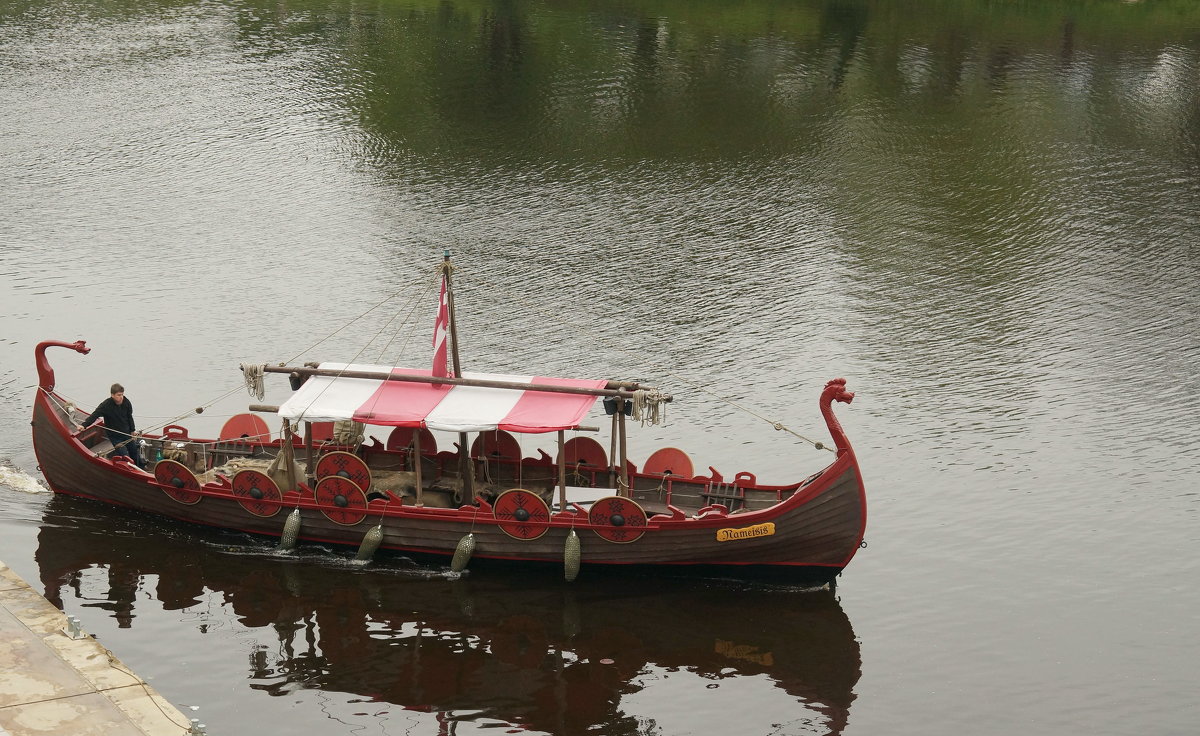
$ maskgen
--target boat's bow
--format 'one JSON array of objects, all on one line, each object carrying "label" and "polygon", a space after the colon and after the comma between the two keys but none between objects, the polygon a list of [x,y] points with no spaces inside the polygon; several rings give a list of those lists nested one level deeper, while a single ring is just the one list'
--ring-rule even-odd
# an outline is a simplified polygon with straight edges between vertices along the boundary
[{"label": "boat's bow", "polygon": [[833,412],[831,404],[835,401],[850,404],[854,398],[855,394],[845,389],[846,379],[842,378],[829,380],[820,398],[820,409],[836,447],[838,456],[852,452],[852,448],[839,421]]},{"label": "boat's bow", "polygon": [[35,358],[39,379],[39,388],[43,391],[53,391],[55,384],[55,374],[45,354],[46,350],[51,347],[62,347],[72,349],[81,354],[88,354],[91,349],[87,347],[85,341],[81,340],[71,343],[60,341],[44,341],[38,344],[35,349]]}]

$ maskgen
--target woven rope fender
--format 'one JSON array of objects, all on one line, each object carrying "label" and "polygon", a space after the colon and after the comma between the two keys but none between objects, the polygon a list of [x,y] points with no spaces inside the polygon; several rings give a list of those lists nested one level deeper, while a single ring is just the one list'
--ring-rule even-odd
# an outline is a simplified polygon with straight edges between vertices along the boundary
[{"label": "woven rope fender", "polygon": [[301,526],[301,517],[299,508],[295,508],[288,516],[285,522],[278,546],[279,551],[289,551],[295,547],[297,543]]},{"label": "woven rope fender", "polygon": [[581,563],[581,541],[574,529],[571,529],[567,535],[564,547],[564,577],[567,582],[573,582],[576,578],[579,572]]},{"label": "woven rope fender", "polygon": [[381,543],[383,538],[383,531],[381,525],[375,525],[365,534],[355,557],[356,561],[365,562],[371,560]]},{"label": "woven rope fender", "polygon": [[469,533],[461,538],[458,543],[451,562],[451,570],[454,572],[461,572],[465,569],[474,550],[475,546],[475,539],[473,533]]}]

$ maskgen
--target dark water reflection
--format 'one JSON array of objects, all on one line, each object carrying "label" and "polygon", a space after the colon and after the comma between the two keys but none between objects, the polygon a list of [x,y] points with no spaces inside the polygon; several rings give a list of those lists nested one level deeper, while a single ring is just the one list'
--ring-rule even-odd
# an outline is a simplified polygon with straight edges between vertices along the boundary
[{"label": "dark water reflection", "polygon": [[[190,624],[203,630],[219,609],[255,640],[237,640],[247,660],[245,686],[269,695],[308,701],[305,691],[329,691],[351,696],[376,719],[399,707],[434,714],[439,725],[463,721],[505,724],[533,732],[630,734],[646,732],[648,717],[626,704],[664,673],[685,671],[706,684],[706,694],[742,677],[768,683],[792,702],[790,721],[813,724],[822,733],[842,733],[860,674],[859,646],[846,615],[829,591],[790,596],[787,608],[772,605],[782,592],[717,582],[699,587],[636,580],[580,587],[517,576],[457,579],[394,562],[364,569],[332,555],[295,559],[237,537],[219,538],[69,499],[55,498],[47,504],[39,533],[36,559],[46,597],[61,607],[106,610],[120,628],[138,628],[140,616],[208,609],[204,619]],[[739,720],[754,732],[768,732],[767,714],[742,714]],[[684,697],[673,707],[701,707]]]}]

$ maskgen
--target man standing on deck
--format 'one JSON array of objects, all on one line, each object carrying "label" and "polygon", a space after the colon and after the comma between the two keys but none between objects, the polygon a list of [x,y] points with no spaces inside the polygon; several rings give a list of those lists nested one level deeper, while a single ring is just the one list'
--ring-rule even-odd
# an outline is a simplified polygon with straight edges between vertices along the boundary
[{"label": "man standing on deck", "polygon": [[110,456],[123,455],[129,457],[140,467],[144,469],[144,462],[141,457],[137,439],[141,434],[136,432],[131,401],[125,398],[123,385],[114,382],[110,390],[110,397],[102,402],[88,418],[83,421],[81,428],[86,428],[98,419],[103,418],[106,435],[115,448]]}]

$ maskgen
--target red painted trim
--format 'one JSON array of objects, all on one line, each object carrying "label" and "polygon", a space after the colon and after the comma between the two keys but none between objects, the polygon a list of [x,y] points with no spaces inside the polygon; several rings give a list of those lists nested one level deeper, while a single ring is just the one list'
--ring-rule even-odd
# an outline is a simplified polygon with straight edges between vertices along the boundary
[{"label": "red painted trim", "polygon": [[[820,477],[800,492],[769,508],[740,513],[733,517],[729,516],[677,519],[660,515],[650,516],[646,530],[683,524],[691,528],[705,529],[727,526],[730,518],[735,518],[741,523],[760,523],[777,518],[821,495],[849,466],[857,466],[852,453],[845,453],[823,471]],[[477,523],[497,523],[491,515],[477,519],[479,511],[473,506],[453,508],[420,507],[405,503],[395,503],[376,498],[368,504],[368,515],[401,518],[431,517],[452,520],[471,520]],[[60,435],[69,440],[87,461],[125,470],[109,459],[97,457],[71,433],[66,431],[63,423],[57,423],[56,429]],[[203,484],[197,492],[204,496],[237,502],[230,486],[218,480]],[[294,492],[288,492],[279,503],[282,507],[320,510],[321,506],[314,500],[309,500]],[[564,527],[578,526],[588,515],[576,512],[558,512],[551,517],[550,525]],[[130,467],[127,473],[153,487],[163,488],[151,475]],[[44,410],[54,416],[54,408],[43,395],[40,400],[47,403]]]}]

